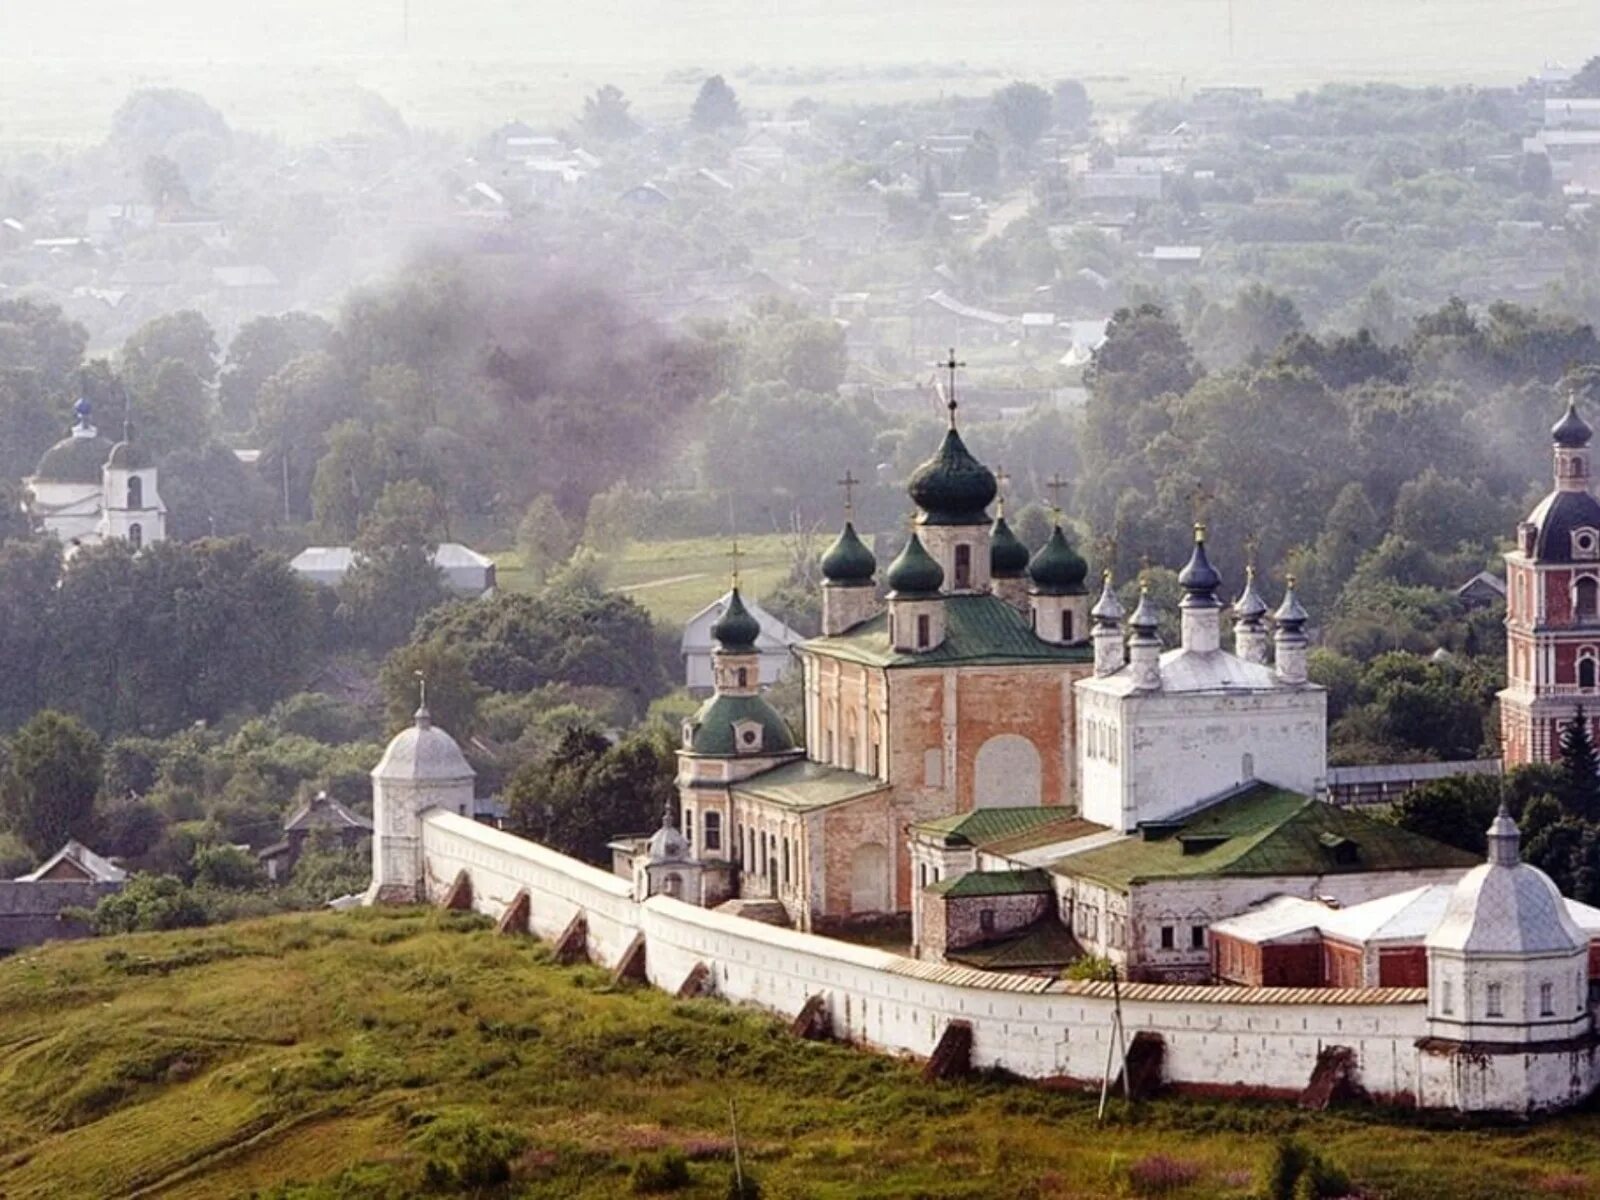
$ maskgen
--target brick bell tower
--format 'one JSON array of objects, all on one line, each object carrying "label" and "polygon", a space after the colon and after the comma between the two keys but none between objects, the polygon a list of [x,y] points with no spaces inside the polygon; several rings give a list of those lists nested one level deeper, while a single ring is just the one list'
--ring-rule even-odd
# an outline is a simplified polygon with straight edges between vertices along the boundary
[{"label": "brick bell tower", "polygon": [[1555,488],[1518,527],[1515,548],[1507,554],[1507,686],[1500,694],[1502,750],[1507,767],[1559,758],[1560,733],[1582,706],[1594,733],[1600,733],[1600,504],[1592,490],[1590,455],[1591,428],[1578,413],[1574,400],[1553,428]]}]

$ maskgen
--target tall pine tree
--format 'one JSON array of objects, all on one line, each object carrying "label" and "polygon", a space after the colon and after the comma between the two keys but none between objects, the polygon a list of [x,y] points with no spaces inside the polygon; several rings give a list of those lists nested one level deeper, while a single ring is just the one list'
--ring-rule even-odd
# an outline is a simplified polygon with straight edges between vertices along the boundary
[{"label": "tall pine tree", "polygon": [[1586,715],[1580,704],[1571,721],[1563,728],[1560,739],[1560,754],[1563,779],[1560,800],[1570,814],[1586,821],[1600,820],[1600,757],[1597,753],[1590,733]]}]

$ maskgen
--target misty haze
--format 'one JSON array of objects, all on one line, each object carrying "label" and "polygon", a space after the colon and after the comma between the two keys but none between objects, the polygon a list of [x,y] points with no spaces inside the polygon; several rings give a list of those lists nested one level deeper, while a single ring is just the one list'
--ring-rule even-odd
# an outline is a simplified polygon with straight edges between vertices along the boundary
[{"label": "misty haze", "polygon": [[16,0],[0,6],[0,1197],[901,1197],[1482,1198],[1600,1194],[1600,505],[1591,453],[1600,395],[1600,0],[1144,0],[908,6],[745,0],[643,2]]}]

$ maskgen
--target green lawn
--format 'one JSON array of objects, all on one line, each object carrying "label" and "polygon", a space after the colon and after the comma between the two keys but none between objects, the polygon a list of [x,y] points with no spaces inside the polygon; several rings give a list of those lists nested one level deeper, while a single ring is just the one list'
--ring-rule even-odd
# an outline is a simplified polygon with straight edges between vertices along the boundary
[{"label": "green lawn", "polygon": [[[722,1199],[731,1167],[729,1101],[736,1103],[742,1149],[768,1200],[792,1197],[1095,1197],[1157,1194],[1129,1178],[1158,1153],[1173,1159],[1189,1182],[1158,1194],[1190,1198],[1250,1196],[1276,1136],[1292,1132],[1349,1170],[1373,1194],[1397,1200],[1596,1194],[1600,1189],[1600,1117],[1589,1113],[1523,1128],[1456,1130],[1383,1114],[1309,1115],[1288,1106],[1158,1100],[1095,1126],[1093,1098],[996,1078],[933,1086],[921,1083],[918,1064],[789,1038],[779,1021],[713,1000],[679,1001],[649,989],[613,985],[600,969],[556,967],[536,941],[495,936],[479,918],[414,911],[283,917],[208,930],[67,944],[0,962],[0,1195],[8,1199],[142,1195],[194,1198],[249,1195],[395,1200],[420,1194],[599,1198],[631,1194],[634,1166],[677,1149],[689,1163],[680,1196]],[[461,1184],[460,1171],[506,1163],[512,1178],[503,1188]]]},{"label": "green lawn", "polygon": [[[699,538],[632,543],[606,558],[609,586],[636,599],[657,621],[678,626],[727,590],[732,562],[729,538]],[[779,585],[787,577],[790,559],[781,534],[740,537],[742,585],[746,594],[759,597]],[[514,591],[530,589],[533,581],[522,567],[520,554],[515,550],[495,554],[497,579],[502,587]]]}]

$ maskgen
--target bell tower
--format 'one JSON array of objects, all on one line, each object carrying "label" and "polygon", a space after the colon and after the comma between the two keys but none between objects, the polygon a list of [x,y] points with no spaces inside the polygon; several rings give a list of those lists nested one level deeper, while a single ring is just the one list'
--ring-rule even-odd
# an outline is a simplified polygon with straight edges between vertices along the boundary
[{"label": "bell tower", "polygon": [[1593,495],[1590,468],[1591,429],[1571,399],[1564,414],[1552,428],[1554,488],[1518,527],[1514,548],[1506,554],[1507,687],[1500,693],[1502,755],[1508,767],[1558,758],[1561,731],[1582,709],[1597,734],[1596,718],[1600,716],[1600,501]]}]

